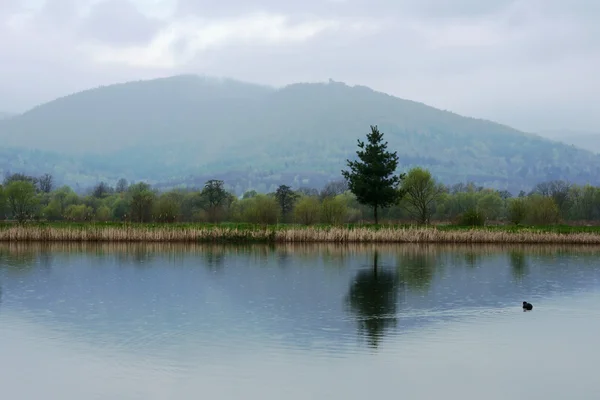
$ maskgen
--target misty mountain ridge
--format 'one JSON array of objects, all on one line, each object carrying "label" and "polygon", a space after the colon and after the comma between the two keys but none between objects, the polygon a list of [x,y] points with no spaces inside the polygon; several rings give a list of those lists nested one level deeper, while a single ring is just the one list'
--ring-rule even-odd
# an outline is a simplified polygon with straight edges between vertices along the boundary
[{"label": "misty mountain ridge", "polygon": [[362,86],[349,86],[341,82],[315,83],[299,83],[277,88],[233,80],[183,75],[173,77],[111,85],[72,94],[38,106],[22,114],[0,122],[0,139],[5,147],[0,152],[0,169],[4,172],[53,173],[60,182],[90,186],[101,180],[114,182],[121,177],[136,181],[143,180],[165,187],[176,185],[202,185],[206,179],[223,179],[238,193],[251,189],[270,191],[279,184],[319,187],[331,179],[339,179],[347,158],[355,158],[357,139],[363,140],[371,125],[378,125],[393,152],[397,150],[400,160],[398,173],[414,166],[428,167],[435,176],[445,183],[472,181],[482,185],[515,191],[529,188],[542,180],[563,179],[578,183],[599,183],[600,157],[592,153],[486,120],[465,117],[416,102],[402,99]]},{"label": "misty mountain ridge", "polygon": [[564,129],[559,129],[553,130],[539,132],[539,134],[552,140],[571,145],[597,153],[600,153],[600,132],[595,132],[583,131]]}]

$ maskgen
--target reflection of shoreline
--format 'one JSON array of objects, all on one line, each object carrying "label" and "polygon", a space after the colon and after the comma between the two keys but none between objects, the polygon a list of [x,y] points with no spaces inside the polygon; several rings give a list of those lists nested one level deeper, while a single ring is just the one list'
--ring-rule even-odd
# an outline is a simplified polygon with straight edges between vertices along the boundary
[{"label": "reflection of shoreline", "polygon": [[547,255],[574,254],[600,256],[600,246],[595,245],[555,244],[411,244],[407,243],[395,244],[352,243],[348,244],[316,243],[246,244],[242,245],[226,244],[161,243],[87,242],[0,242],[0,256],[4,254],[35,253],[93,253],[100,254],[141,252],[163,254],[187,254],[191,255],[222,252],[234,255],[264,254],[315,255],[337,255],[342,256],[369,255],[376,251],[382,254],[403,254],[420,253],[438,254],[450,252],[483,255],[504,254],[514,252],[520,252],[530,255]]},{"label": "reflection of shoreline", "polygon": [[480,244],[476,245],[462,244],[308,244],[295,243],[279,244],[252,244],[242,245],[220,244],[162,243],[120,243],[108,242],[100,243],[70,242],[38,243],[30,242],[0,242],[0,262],[8,267],[17,267],[22,273],[37,264],[50,269],[56,259],[64,262],[71,258],[86,256],[97,260],[112,258],[119,262],[132,262],[137,265],[159,258],[169,262],[178,263],[191,258],[201,258],[208,267],[216,272],[222,270],[229,260],[238,259],[254,262],[273,262],[273,265],[284,268],[295,260],[309,264],[322,264],[337,268],[343,268],[350,259],[358,257],[368,261],[375,252],[387,260],[419,259],[445,260],[453,263],[460,258],[467,266],[475,267],[488,257],[507,257],[507,264],[511,266],[516,279],[520,279],[526,274],[529,259],[533,257],[551,262],[558,256],[576,256],[586,264],[595,263],[600,255],[600,247],[588,245],[532,245]]}]

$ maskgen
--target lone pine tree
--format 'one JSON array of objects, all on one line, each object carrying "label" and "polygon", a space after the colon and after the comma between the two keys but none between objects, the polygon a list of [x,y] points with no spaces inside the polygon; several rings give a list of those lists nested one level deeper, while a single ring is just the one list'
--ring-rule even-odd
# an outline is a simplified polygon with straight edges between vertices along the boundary
[{"label": "lone pine tree", "polygon": [[378,224],[378,208],[385,208],[397,203],[404,193],[398,187],[406,174],[396,175],[395,173],[398,163],[398,157],[396,153],[387,151],[387,142],[383,142],[383,133],[379,132],[377,126],[371,126],[371,131],[367,136],[367,144],[359,139],[357,153],[359,160],[355,161],[346,160],[350,171],[342,170],[342,174],[348,183],[348,188],[356,197],[359,203],[369,206],[373,209],[375,224]]}]

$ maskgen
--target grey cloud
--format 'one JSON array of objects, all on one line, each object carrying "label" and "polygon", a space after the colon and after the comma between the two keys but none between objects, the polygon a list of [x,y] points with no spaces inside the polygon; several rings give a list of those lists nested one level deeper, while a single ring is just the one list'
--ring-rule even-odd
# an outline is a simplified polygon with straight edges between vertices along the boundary
[{"label": "grey cloud", "polygon": [[[195,73],[223,76],[276,85],[302,81],[325,81],[329,78],[353,84],[362,84],[396,95],[475,117],[486,117],[527,129],[563,126],[600,131],[600,117],[591,106],[599,102],[600,84],[595,71],[600,68],[600,3],[596,0],[489,0],[337,0],[282,1],[278,0],[179,0],[176,18],[201,17],[211,22],[261,11],[287,15],[292,22],[313,18],[340,19],[344,22],[363,21],[372,31],[324,31],[307,42],[239,44],[235,41],[197,53],[190,62],[172,69],[133,68],[125,65],[96,63],[77,51],[78,45],[100,40],[109,47],[149,42],[161,25],[145,16],[128,0],[106,0],[93,8],[87,18],[77,19],[74,0],[51,0],[39,14],[46,23],[16,35],[0,29],[0,93],[15,93],[10,100],[0,97],[0,109],[14,110],[43,100],[101,84],[180,73]],[[15,12],[20,0],[0,0],[0,15]],[[185,49],[186,39],[182,38],[173,44]]]},{"label": "grey cloud", "polygon": [[77,15],[77,6],[80,1],[74,0],[46,0],[38,14],[38,21],[44,24],[46,24],[59,29],[67,29],[76,21]]},{"label": "grey cloud", "polygon": [[209,0],[178,0],[178,10],[180,15],[193,14],[204,16],[223,15],[228,15],[258,10],[283,13],[294,12],[332,16],[386,16],[404,14],[418,15],[422,17],[453,16],[473,16],[492,13],[502,9],[516,2],[518,0],[496,0],[492,1],[478,0],[397,0],[393,1],[387,0],[316,0],[294,1],[266,0],[223,0],[216,2]]},{"label": "grey cloud", "polygon": [[20,0],[2,0],[0,3],[0,24],[4,20],[10,16],[14,14],[13,13],[21,11],[23,8],[23,2]]},{"label": "grey cloud", "polygon": [[156,34],[163,25],[161,21],[151,19],[142,14],[129,0],[106,0],[93,6],[88,16],[80,22],[78,32],[89,38],[112,44],[122,45],[146,43]]}]

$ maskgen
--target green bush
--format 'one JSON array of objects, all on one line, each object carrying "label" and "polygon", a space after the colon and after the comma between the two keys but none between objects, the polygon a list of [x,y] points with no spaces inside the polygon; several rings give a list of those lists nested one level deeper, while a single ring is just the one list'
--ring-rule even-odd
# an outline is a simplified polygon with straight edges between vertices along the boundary
[{"label": "green bush", "polygon": [[260,194],[249,198],[242,200],[243,204],[241,212],[241,216],[244,221],[259,224],[273,224],[277,223],[280,217],[280,209],[276,199],[265,195]]},{"label": "green bush", "polygon": [[348,208],[344,200],[337,196],[335,197],[329,197],[324,199],[321,205],[321,212],[322,222],[328,224],[337,225],[345,223],[348,219]]},{"label": "green bush", "polygon": [[320,207],[319,200],[315,197],[302,197],[296,204],[294,210],[294,216],[297,222],[306,225],[311,225],[318,222],[319,218],[320,211]]},{"label": "green bush", "polygon": [[485,216],[481,213],[473,209],[465,211],[461,216],[460,214],[458,219],[457,224],[463,226],[484,226],[485,222]]},{"label": "green bush", "polygon": [[527,203],[525,198],[512,198],[514,199],[509,199],[508,204],[508,220],[512,223],[516,225],[520,225],[525,219],[527,215]]},{"label": "green bush", "polygon": [[560,220],[560,210],[556,202],[553,198],[540,195],[533,195],[527,198],[527,217],[526,219],[529,224],[536,225],[550,225],[558,223]]}]

